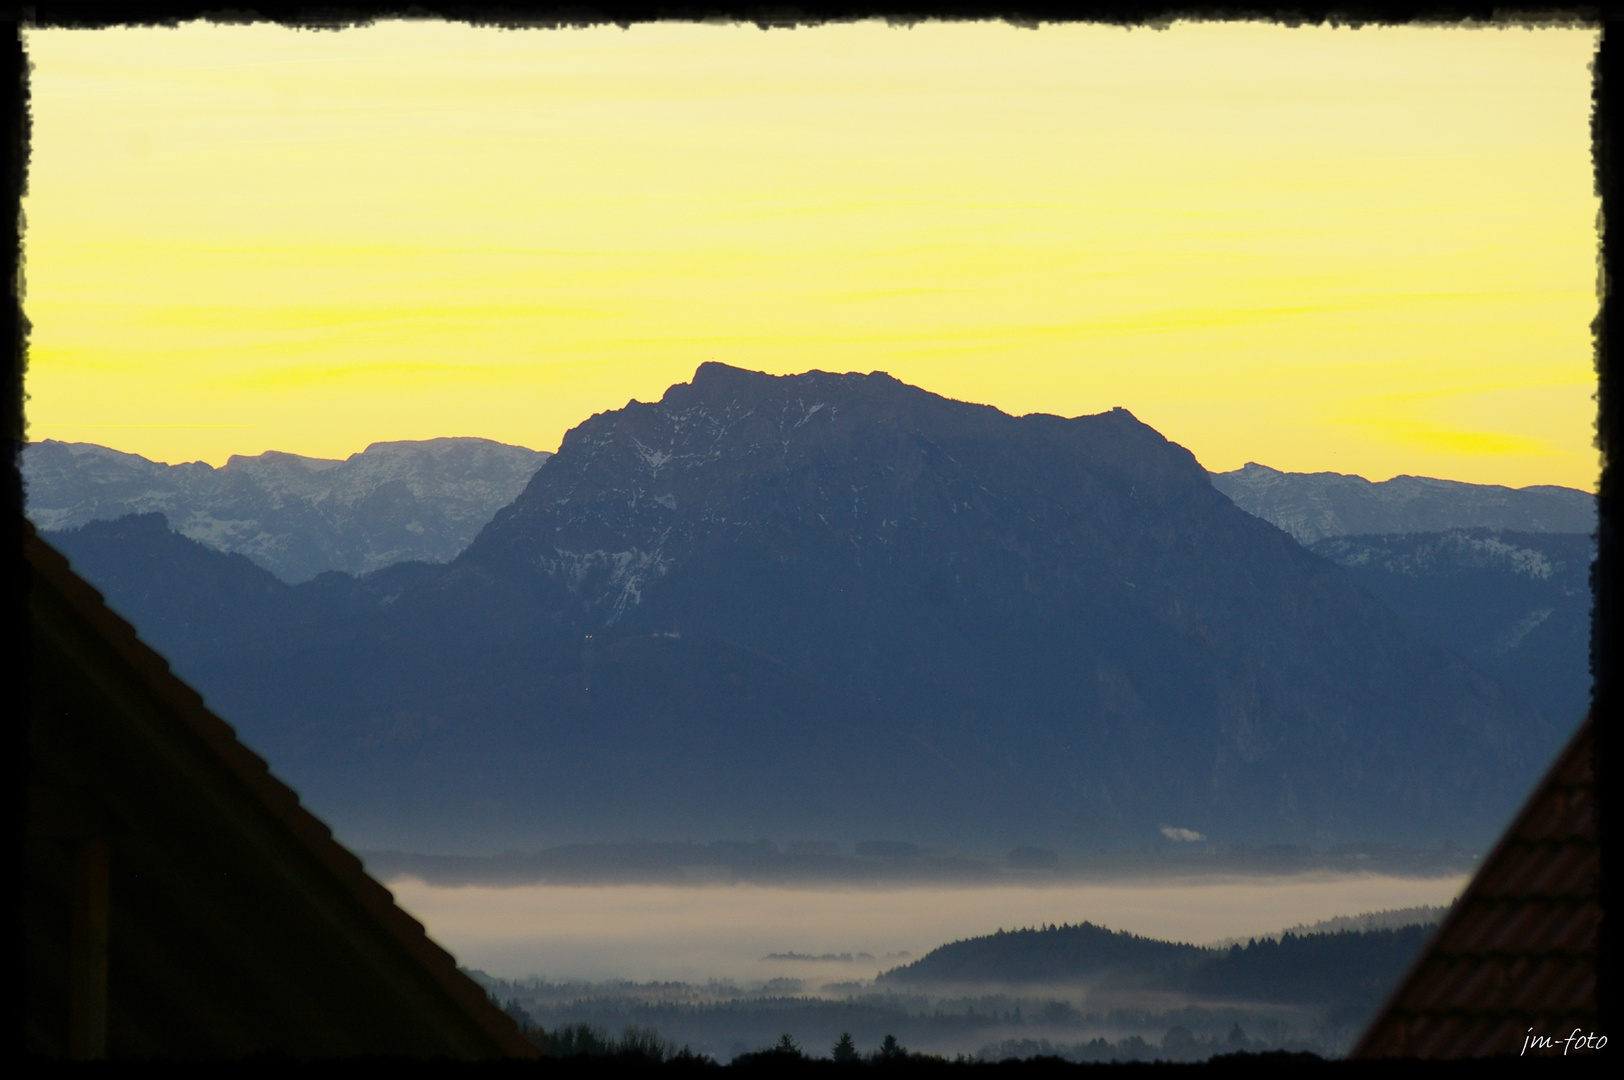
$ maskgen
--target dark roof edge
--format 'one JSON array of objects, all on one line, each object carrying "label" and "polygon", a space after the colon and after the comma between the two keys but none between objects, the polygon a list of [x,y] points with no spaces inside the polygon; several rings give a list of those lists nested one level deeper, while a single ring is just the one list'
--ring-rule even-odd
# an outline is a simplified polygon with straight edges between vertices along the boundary
[{"label": "dark roof edge", "polygon": [[133,626],[108,608],[102,595],[75,572],[65,557],[36,535],[33,525],[23,521],[23,549],[32,576],[31,589],[46,583],[78,615],[247,790],[361,909],[440,986],[494,1044],[512,1057],[538,1057],[542,1051],[522,1035],[513,1019],[496,1007],[478,984],[458,970],[453,956],[429,938],[422,924],[395,904],[393,893],[366,873],[361,860],[333,838],[332,829],[301,805],[297,793],[272,775],[266,762],[238,739],[233,728],[206,707],[200,694],[171,672],[167,660],[139,639]]},{"label": "dark roof edge", "polygon": [[1520,842],[1521,831],[1531,823],[1547,792],[1574,763],[1578,756],[1585,753],[1593,754],[1595,749],[1592,737],[1592,712],[1587,712],[1582,722],[1529,795],[1513,820],[1509,823],[1494,847],[1481,863],[1462,893],[1387,997],[1347,1056],[1351,1059],[1374,1057],[1372,1045],[1390,1020],[1413,981],[1431,960],[1435,947],[1465,919],[1473,917],[1468,911],[1475,896],[1474,891],[1486,872],[1507,857],[1512,846]]}]

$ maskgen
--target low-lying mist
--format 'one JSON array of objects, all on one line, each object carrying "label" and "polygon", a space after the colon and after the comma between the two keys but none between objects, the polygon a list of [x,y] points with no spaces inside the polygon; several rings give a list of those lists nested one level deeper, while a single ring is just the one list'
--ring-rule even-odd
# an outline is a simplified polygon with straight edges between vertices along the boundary
[{"label": "low-lying mist", "polygon": [[950,941],[1020,927],[1084,921],[1149,937],[1202,945],[1361,912],[1449,903],[1465,886],[1466,875],[1422,878],[1349,874],[1027,886],[864,888],[767,887],[756,885],[603,885],[435,886],[407,876],[388,880],[398,902],[464,965],[504,979],[676,981],[701,984],[722,979],[750,989],[781,978],[784,992],[837,995],[855,992],[878,974]]},{"label": "low-lying mist", "polygon": [[1199,1060],[1224,1051],[1305,1050],[1328,1057],[1343,1054],[1367,1018],[1363,1015],[1333,1015],[1309,1005],[1193,1001],[1183,995],[1138,993],[1117,987],[1043,987],[1022,991],[965,988],[951,993],[888,990],[851,993],[844,997],[788,994],[772,982],[752,992],[727,983],[551,983],[540,980],[501,980],[475,970],[472,974],[526,1029],[559,1032],[583,1025],[609,1038],[625,1030],[655,1034],[670,1050],[682,1047],[723,1062],[774,1045],[786,1033],[811,1056],[827,1056],[842,1033],[852,1035],[860,1052],[870,1052],[892,1035],[911,1051],[992,1060],[1050,1054],[1080,1061],[1141,1060]]}]

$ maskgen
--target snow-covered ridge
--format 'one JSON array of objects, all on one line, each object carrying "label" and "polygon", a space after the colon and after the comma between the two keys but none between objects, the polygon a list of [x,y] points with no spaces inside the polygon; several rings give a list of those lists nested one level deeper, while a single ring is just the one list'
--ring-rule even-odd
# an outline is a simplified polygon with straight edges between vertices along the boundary
[{"label": "snow-covered ridge", "polygon": [[1595,497],[1584,491],[1548,485],[1517,489],[1405,475],[1374,483],[1358,476],[1330,473],[1287,473],[1249,462],[1241,470],[1210,474],[1213,485],[1242,509],[1283,529],[1305,545],[1333,536],[1435,532],[1479,528],[1538,533],[1592,533],[1596,526]]},{"label": "snow-covered ridge", "polygon": [[1477,535],[1461,530],[1450,530],[1396,552],[1381,543],[1368,543],[1355,539],[1336,538],[1316,545],[1315,549],[1345,567],[1376,566],[1383,570],[1412,577],[1437,572],[1471,569],[1497,569],[1541,581],[1549,581],[1553,574],[1567,569],[1565,562],[1552,560],[1546,553],[1505,541],[1502,537]]},{"label": "snow-covered ridge", "polygon": [[43,532],[67,529],[132,513],[164,512],[175,531],[220,550],[241,553],[291,583],[331,570],[362,574],[403,560],[448,561],[466,547],[497,510],[515,498],[550,454],[476,438],[375,443],[345,460],[320,459],[273,451],[251,457],[233,456],[219,470],[200,462],[170,465],[93,444],[44,441],[24,448],[22,471],[27,489],[26,514]]}]

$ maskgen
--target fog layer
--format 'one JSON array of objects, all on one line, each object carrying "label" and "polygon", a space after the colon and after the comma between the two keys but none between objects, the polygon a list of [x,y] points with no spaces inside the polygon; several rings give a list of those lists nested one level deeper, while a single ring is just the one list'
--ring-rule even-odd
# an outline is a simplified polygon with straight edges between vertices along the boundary
[{"label": "fog layer", "polygon": [[[804,978],[810,988],[831,982],[865,979],[950,941],[1006,928],[1085,921],[1150,937],[1204,944],[1360,912],[1450,902],[1464,887],[1467,877],[1403,878],[1367,874],[1138,883],[876,889],[773,888],[752,885],[440,887],[406,876],[389,881],[399,903],[463,964],[503,978],[677,980],[728,979],[747,984],[775,978]],[[831,955],[851,954],[851,959],[801,959]]]}]

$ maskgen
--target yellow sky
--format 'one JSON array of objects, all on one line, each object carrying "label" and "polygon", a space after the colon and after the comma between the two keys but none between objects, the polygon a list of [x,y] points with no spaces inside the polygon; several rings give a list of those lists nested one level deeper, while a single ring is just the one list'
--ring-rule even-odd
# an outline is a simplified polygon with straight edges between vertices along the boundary
[{"label": "yellow sky", "polygon": [[1168,30],[955,23],[893,28],[871,23],[788,30],[681,24],[523,32],[399,22],[334,33],[263,26],[31,32],[33,134],[25,236],[29,438],[92,441],[172,462],[275,449],[340,458],[374,441],[472,434],[547,450],[590,413],[656,397],[707,359],[773,372],[880,370],[939,393],[1023,412],[1075,415],[1124,406],[1218,470],[1255,460],[1281,468],[1592,488],[1596,218],[1588,125],[1593,31],[1560,29],[1287,28],[1264,24],[1180,24]]}]

